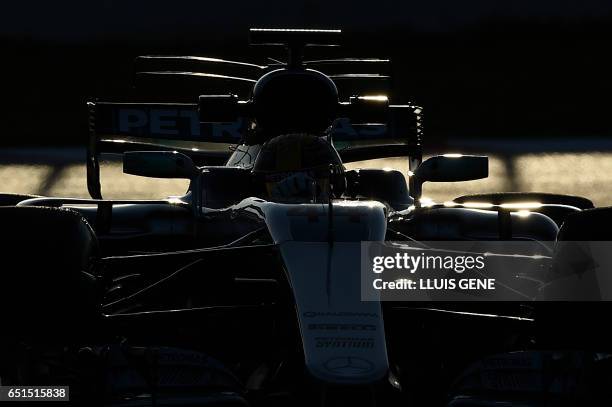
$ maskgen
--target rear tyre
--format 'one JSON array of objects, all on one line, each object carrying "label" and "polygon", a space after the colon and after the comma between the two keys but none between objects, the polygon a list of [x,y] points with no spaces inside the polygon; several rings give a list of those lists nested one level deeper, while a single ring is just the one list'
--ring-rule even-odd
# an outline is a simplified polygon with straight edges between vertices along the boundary
[{"label": "rear tyre", "polygon": [[541,289],[539,300],[544,300],[537,304],[536,326],[538,330],[538,341],[542,346],[558,348],[588,349],[595,351],[612,351],[612,335],[609,330],[601,329],[601,322],[608,320],[612,307],[607,299],[612,288],[605,274],[611,272],[603,267],[609,263],[609,243],[612,239],[612,207],[585,210],[569,215],[563,223],[558,234],[553,257],[553,263],[549,283]]}]

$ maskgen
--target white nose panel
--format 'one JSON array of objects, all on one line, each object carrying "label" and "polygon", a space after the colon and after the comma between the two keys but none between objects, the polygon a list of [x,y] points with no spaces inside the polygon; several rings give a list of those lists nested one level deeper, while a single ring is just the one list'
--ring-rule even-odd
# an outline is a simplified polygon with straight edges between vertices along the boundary
[{"label": "white nose panel", "polygon": [[388,363],[383,322],[380,301],[361,302],[360,272],[361,242],[335,242],[332,247],[328,243],[287,241],[279,245],[295,299],[307,369],[315,377],[326,382],[354,384],[370,383],[384,378],[388,371]]}]

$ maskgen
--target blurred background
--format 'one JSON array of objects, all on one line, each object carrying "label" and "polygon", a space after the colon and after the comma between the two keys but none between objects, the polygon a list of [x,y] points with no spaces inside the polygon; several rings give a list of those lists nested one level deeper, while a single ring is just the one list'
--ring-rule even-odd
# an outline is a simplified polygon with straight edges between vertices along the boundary
[{"label": "blurred background", "polygon": [[[612,1],[516,0],[506,2],[479,0],[378,1],[331,1],[313,0],[249,2],[245,1],[208,2],[191,0],[160,1],[156,0],[66,0],[53,2],[27,1],[5,3],[0,18],[1,75],[0,124],[0,191],[86,196],[83,146],[87,137],[85,100],[93,96],[105,97],[126,95],[132,84],[133,58],[140,54],[190,54],[262,62],[269,55],[248,46],[248,27],[343,28],[345,45],[338,52],[344,56],[391,58],[395,104],[411,100],[425,107],[425,152],[485,152],[492,156],[490,179],[466,183],[430,185],[425,188],[426,195],[441,200],[468,192],[514,190],[557,192],[588,196],[599,205],[612,204],[612,121],[609,114],[612,85],[610,46],[612,39]],[[147,180],[121,175],[119,164],[111,162],[103,172],[104,189],[109,197],[155,197],[182,192],[183,182]],[[355,165],[407,167],[401,158]]]}]

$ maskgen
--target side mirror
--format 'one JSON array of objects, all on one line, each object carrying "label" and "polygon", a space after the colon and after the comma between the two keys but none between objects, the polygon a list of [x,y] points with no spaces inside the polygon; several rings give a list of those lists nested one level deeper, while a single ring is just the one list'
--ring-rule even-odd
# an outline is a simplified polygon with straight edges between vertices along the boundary
[{"label": "side mirror", "polygon": [[480,179],[488,177],[488,156],[481,156],[453,154],[430,157],[418,166],[411,178],[411,194],[416,200],[420,199],[422,191],[422,184],[425,182],[454,182],[474,180]]},{"label": "side mirror", "polygon": [[193,179],[197,172],[197,168],[190,157],[184,154],[174,151],[132,151],[124,153],[123,160],[123,172],[127,174],[157,178],[180,178]]}]

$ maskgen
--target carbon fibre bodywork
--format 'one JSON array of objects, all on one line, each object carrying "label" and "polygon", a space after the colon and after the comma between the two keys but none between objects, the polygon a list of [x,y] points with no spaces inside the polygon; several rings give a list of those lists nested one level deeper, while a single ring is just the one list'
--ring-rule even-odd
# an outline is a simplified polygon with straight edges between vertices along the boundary
[{"label": "carbon fibre bodywork", "polygon": [[[484,178],[489,173],[486,156],[439,156],[422,163],[422,109],[413,104],[393,105],[385,95],[353,93],[387,79],[385,75],[353,72],[355,65],[377,70],[388,62],[375,59],[303,60],[301,52],[306,45],[335,38],[336,30],[254,30],[258,42],[287,44],[291,51],[286,66],[254,64],[200,57],[140,57],[137,61],[137,82],[145,85],[148,100],[90,101],[87,177],[91,199],[0,195],[3,248],[20,269],[4,282],[3,309],[8,309],[16,328],[2,336],[1,380],[12,385],[70,385],[73,405],[135,406],[146,405],[276,405],[337,406],[490,405],[508,402],[538,407],[551,388],[560,389],[549,405],[566,405],[563,396],[570,394],[575,402],[610,400],[609,394],[572,384],[582,382],[575,370],[609,380],[607,343],[593,350],[584,338],[573,343],[580,353],[554,353],[541,351],[564,343],[551,333],[567,317],[523,299],[536,298],[559,255],[555,241],[587,236],[579,225],[610,220],[605,208],[589,213],[589,200],[569,196],[517,193],[460,197],[444,204],[420,199],[421,183]],[[507,258],[518,271],[534,266],[538,274],[505,273],[504,282],[516,296],[505,302],[405,302],[364,300],[360,275],[363,242],[394,242],[534,241],[547,253],[536,257],[513,253],[487,253],[490,259]],[[265,144],[289,129],[313,132],[345,162],[400,156],[408,159],[410,173],[381,169],[364,169],[328,174],[343,177],[343,190],[330,189],[300,200],[272,198],[262,178],[252,170]],[[190,178],[185,195],[146,201],[102,199],[99,154],[108,151],[133,154],[123,170],[145,176]],[[200,81],[237,92],[227,95],[201,95]],[[21,317],[38,313],[46,318],[42,333]],[[361,80],[368,83],[357,88],[339,83]],[[445,251],[433,245],[419,250],[436,254]],[[568,379],[568,386],[547,386],[559,378]],[[56,332],[50,322],[57,315],[62,324]],[[60,312],[48,305],[57,295]],[[308,94],[314,82],[325,85]],[[323,93],[325,106],[315,106]],[[312,123],[311,111],[320,112]],[[49,341],[35,339],[46,333]],[[221,72],[195,72],[215,68]]]}]

